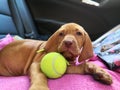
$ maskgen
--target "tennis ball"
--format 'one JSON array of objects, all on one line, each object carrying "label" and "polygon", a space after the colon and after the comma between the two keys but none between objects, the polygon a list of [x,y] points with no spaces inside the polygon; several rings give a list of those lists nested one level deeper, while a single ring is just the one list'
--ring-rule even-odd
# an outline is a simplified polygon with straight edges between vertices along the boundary
[{"label": "tennis ball", "polygon": [[65,72],[67,68],[67,62],[65,58],[60,54],[55,52],[51,52],[47,54],[42,58],[40,65],[40,67],[43,73],[49,78],[58,78],[62,76]]}]

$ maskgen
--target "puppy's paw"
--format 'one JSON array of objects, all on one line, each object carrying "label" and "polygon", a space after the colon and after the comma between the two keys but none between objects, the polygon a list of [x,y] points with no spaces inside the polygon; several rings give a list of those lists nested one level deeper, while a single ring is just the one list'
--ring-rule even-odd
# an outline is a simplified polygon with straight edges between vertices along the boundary
[{"label": "puppy's paw", "polygon": [[49,90],[49,88],[48,87],[38,86],[32,86],[28,89],[31,90]]},{"label": "puppy's paw", "polygon": [[105,71],[102,69],[100,69],[100,70],[93,74],[95,80],[97,80],[101,82],[109,85],[112,84],[113,80],[112,82],[112,77]]},{"label": "puppy's paw", "polygon": [[98,66],[94,64],[90,63],[86,63],[85,72],[89,74],[93,75],[94,79],[95,79],[101,82],[109,85],[112,84],[112,76],[111,78],[110,74],[108,74],[105,70]]}]

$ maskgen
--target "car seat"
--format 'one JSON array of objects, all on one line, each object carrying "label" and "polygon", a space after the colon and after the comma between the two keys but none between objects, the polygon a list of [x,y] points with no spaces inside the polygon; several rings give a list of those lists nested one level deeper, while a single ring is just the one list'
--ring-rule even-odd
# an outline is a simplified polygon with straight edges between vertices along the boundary
[{"label": "car seat", "polygon": [[25,0],[0,0],[0,38],[3,38],[6,34],[10,33],[8,34],[14,35],[18,35],[24,38],[39,39],[40,37],[38,33],[37,34],[37,29],[35,25],[31,15],[29,11],[26,3]]}]

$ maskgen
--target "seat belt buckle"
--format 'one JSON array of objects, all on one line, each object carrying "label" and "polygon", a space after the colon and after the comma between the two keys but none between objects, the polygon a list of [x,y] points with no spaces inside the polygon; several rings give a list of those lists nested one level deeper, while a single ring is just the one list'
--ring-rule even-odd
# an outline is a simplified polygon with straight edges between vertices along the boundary
[{"label": "seat belt buckle", "polygon": [[32,33],[26,33],[25,36],[26,38],[35,39],[36,37],[34,33],[35,32],[30,32]]}]

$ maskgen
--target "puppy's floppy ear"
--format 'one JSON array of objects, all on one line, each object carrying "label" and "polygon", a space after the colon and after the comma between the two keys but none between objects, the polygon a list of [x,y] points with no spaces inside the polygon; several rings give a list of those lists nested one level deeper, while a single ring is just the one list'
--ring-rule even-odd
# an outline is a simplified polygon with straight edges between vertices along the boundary
[{"label": "puppy's floppy ear", "polygon": [[57,35],[58,31],[57,31],[48,39],[44,48],[46,52],[50,52],[57,51],[58,43],[58,35],[57,37],[58,33]]},{"label": "puppy's floppy ear", "polygon": [[79,62],[83,61],[84,60],[88,59],[93,56],[93,49],[91,40],[88,34],[87,33],[86,31],[85,33],[84,39],[83,46],[81,53],[79,57]]}]

